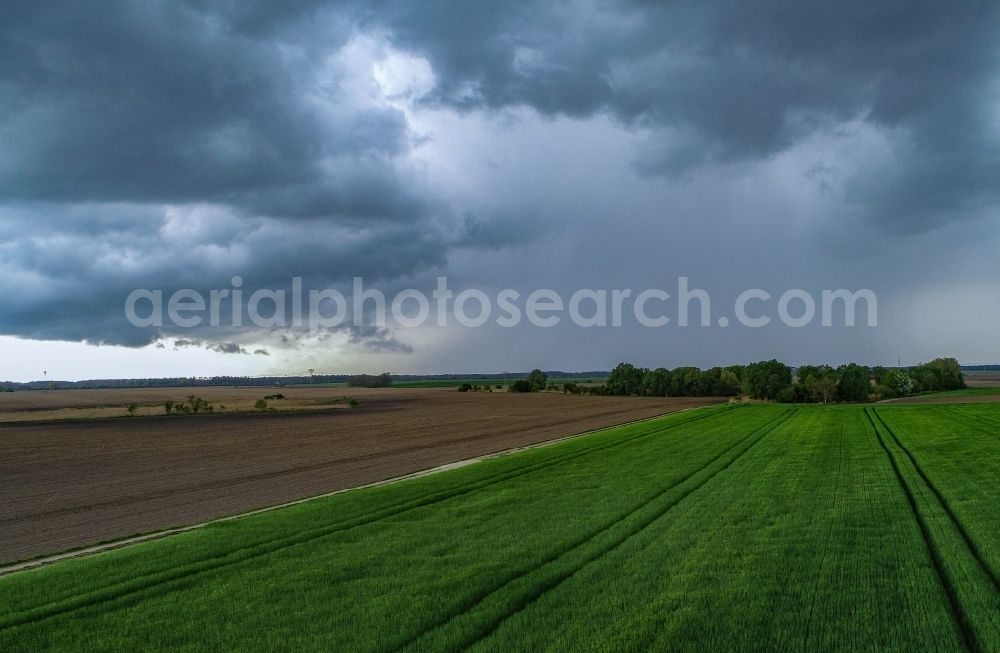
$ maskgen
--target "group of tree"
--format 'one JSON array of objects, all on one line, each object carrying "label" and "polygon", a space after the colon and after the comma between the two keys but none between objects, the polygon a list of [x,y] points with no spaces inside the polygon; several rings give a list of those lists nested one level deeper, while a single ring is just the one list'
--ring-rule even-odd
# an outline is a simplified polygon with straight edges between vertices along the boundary
[{"label": "group of tree", "polygon": [[493,384],[487,383],[481,384],[472,384],[467,382],[462,384],[457,387],[459,392],[493,392],[495,388],[500,390],[504,387],[500,384]]},{"label": "group of tree", "polygon": [[961,389],[966,387],[964,376],[957,360],[953,358],[938,358],[929,362],[908,368],[895,368],[873,367],[872,373],[877,393],[886,397],[904,396],[914,393],[944,391]]},{"label": "group of tree", "polygon": [[849,402],[867,401],[873,393],[869,368],[852,363],[835,367],[827,365],[803,365],[798,368],[795,381],[784,388],[774,398],[782,402],[797,403],[829,403],[834,401]]},{"label": "group of tree", "polygon": [[[185,400],[176,402],[167,400],[164,404],[165,414],[197,414],[200,412],[214,412],[215,407],[206,400],[195,395],[189,395]],[[129,414],[135,413],[130,410]]]},{"label": "group of tree", "polygon": [[938,358],[928,363],[908,368],[871,368],[853,363],[833,367],[828,365],[802,365],[794,373],[790,367],[774,359],[741,366],[715,367],[704,371],[693,367],[682,367],[671,370],[663,368],[649,369],[622,362],[612,370],[603,389],[591,388],[589,393],[634,396],[744,396],[752,399],[796,403],[862,402],[874,398],[889,398],[923,392],[950,390],[964,388],[965,384],[960,366],[954,358]]},{"label": "group of tree", "polygon": [[508,389],[509,392],[516,392],[523,393],[544,391],[550,387],[548,383],[548,375],[544,372],[536,368],[530,372],[526,378],[515,381]]},{"label": "group of tree", "polygon": [[392,383],[392,377],[390,373],[386,372],[378,375],[360,374],[348,376],[346,382],[348,387],[357,387],[372,388],[389,387]]},{"label": "group of tree", "polygon": [[671,370],[664,368],[650,369],[635,366],[629,363],[621,363],[612,370],[605,384],[606,394],[630,396],[734,396],[739,393],[741,380],[744,370],[744,366],[716,367],[703,371],[695,367],[682,367]]},{"label": "group of tree", "polygon": [[799,368],[795,401],[863,401],[870,397],[881,399],[907,396],[916,393],[955,390],[966,387],[964,377],[958,362],[953,358],[937,358],[928,363],[906,368],[887,368],[879,366],[870,368],[854,364],[841,366],[834,369],[828,366],[803,366]]}]

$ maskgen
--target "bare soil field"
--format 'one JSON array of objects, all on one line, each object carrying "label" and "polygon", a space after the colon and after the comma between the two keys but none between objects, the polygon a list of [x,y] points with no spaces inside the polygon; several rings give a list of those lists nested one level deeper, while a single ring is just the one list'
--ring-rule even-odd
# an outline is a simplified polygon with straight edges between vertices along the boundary
[{"label": "bare soil field", "polygon": [[1000,372],[965,372],[965,378],[967,386],[971,388],[994,387],[1000,387]]},{"label": "bare soil field", "polygon": [[302,387],[214,387],[205,387],[36,390],[0,394],[0,422],[107,418],[128,416],[127,407],[131,404],[138,406],[135,417],[165,415],[164,403],[168,401],[179,403],[192,394],[212,404],[216,412],[242,412],[253,411],[255,402],[270,395],[281,394],[285,398],[278,400],[267,400],[268,408],[277,411],[323,410],[347,407],[340,399],[345,395],[358,397],[372,390],[354,388]]},{"label": "bare soil field", "polygon": [[[716,398],[646,398],[586,397],[557,394],[460,393],[452,389],[397,389],[349,390],[362,406],[321,412],[128,418],[0,424],[0,561],[11,562],[134,534],[203,521],[411,473],[435,466],[682,409],[724,401]],[[184,388],[92,391],[47,391],[36,397],[27,392],[3,396],[3,409],[71,409],[75,403],[120,404],[144,399],[181,398]],[[199,388],[197,394],[220,403],[249,389]],[[341,389],[302,390],[340,397]],[[274,391],[267,388],[250,389],[254,398]]]}]

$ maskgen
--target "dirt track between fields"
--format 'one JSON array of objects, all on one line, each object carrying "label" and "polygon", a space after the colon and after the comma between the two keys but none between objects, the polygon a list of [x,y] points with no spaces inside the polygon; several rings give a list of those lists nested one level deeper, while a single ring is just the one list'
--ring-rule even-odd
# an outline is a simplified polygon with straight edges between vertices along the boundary
[{"label": "dirt track between fields", "polygon": [[351,390],[363,402],[360,408],[317,413],[162,417],[0,425],[0,562],[10,562],[143,532],[198,522],[407,474],[439,465],[721,400],[715,399],[585,397],[556,394],[459,393],[452,389]]}]

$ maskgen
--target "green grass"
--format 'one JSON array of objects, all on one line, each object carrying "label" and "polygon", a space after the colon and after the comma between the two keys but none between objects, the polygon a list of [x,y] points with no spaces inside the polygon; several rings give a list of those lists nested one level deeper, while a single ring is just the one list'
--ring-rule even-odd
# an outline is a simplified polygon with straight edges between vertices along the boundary
[{"label": "green grass", "polygon": [[638,423],[411,481],[336,495],[144,544],[0,578],[0,650],[459,650],[713,650],[1000,651],[998,571],[1000,565],[1000,405],[950,406],[718,406]]}]

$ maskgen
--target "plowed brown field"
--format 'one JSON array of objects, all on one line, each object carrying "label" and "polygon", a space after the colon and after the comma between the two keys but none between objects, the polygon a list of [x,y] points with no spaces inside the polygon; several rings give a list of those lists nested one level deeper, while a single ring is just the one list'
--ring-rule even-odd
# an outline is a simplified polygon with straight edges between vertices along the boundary
[{"label": "plowed brown field", "polygon": [[965,372],[965,378],[967,386],[971,388],[994,387],[1000,387],[1000,372]]},{"label": "plowed brown field", "polygon": [[[325,397],[347,393],[363,402],[360,408],[320,412],[126,418],[0,424],[0,561],[10,562],[124,536],[226,516],[340,489],[354,487],[444,464],[691,407],[724,401],[720,399],[586,397],[557,394],[458,393],[453,389],[325,389]],[[184,396],[181,390],[141,390],[16,392],[0,400],[0,410],[12,411],[9,401],[21,401],[21,410],[63,408],[85,404],[100,406]],[[199,388],[197,393],[212,401],[223,402],[235,393],[267,394],[271,389],[233,390]],[[299,390],[282,389],[290,397]]]}]

